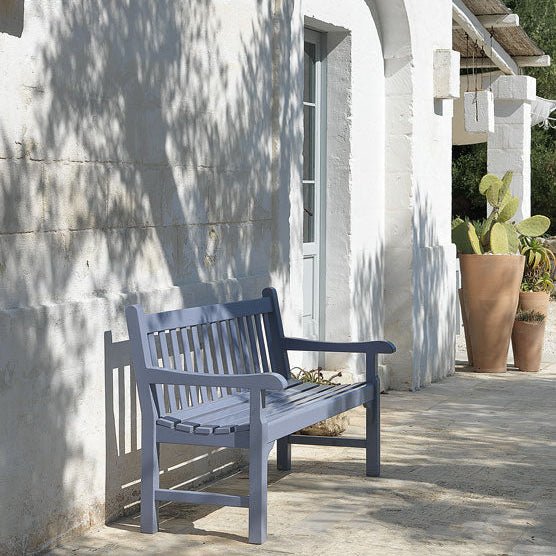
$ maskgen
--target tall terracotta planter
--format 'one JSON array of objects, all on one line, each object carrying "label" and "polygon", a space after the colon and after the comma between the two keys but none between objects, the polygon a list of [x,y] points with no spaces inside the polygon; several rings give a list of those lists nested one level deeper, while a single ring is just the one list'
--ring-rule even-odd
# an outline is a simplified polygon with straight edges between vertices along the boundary
[{"label": "tall terracotta planter", "polygon": [[516,320],[513,327],[512,338],[512,347],[514,355],[514,365],[522,371],[535,372],[540,371],[545,331],[545,321],[541,322],[525,322]]},{"label": "tall terracotta planter", "polygon": [[465,314],[463,319],[468,328],[466,336],[470,341],[473,367],[476,372],[505,372],[512,329],[519,299],[519,293],[526,257],[519,255],[464,255],[459,255],[462,281],[462,310]]},{"label": "tall terracotta planter", "polygon": [[463,324],[465,337],[466,349],[468,360],[469,366],[473,367],[473,356],[471,343],[469,335],[469,325],[467,321],[467,312],[464,307],[464,301],[463,290],[461,287],[458,291],[459,299],[460,301],[461,313]]}]

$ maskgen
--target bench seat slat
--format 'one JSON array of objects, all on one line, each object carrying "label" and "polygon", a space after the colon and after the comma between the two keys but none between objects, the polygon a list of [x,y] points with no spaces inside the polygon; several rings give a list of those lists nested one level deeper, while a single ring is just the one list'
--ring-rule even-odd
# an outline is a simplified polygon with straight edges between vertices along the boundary
[{"label": "bench seat slat", "polygon": [[193,433],[196,427],[199,427],[201,423],[190,421],[183,421],[175,425],[176,430],[179,430],[184,432]]},{"label": "bench seat slat", "polygon": [[359,383],[354,384],[337,386],[329,386],[326,388],[315,391],[316,389],[309,391],[307,396],[298,397],[293,400],[288,400],[284,403],[279,403],[271,407],[271,413],[273,414],[280,413],[303,407],[309,404],[327,399],[332,396],[338,395],[353,389],[359,387]]},{"label": "bench seat slat", "polygon": [[[202,416],[220,409],[229,408],[236,406],[243,403],[248,403],[249,399],[249,395],[247,393],[243,393],[232,396],[228,396],[206,404],[200,404],[194,407],[190,407],[183,410],[179,410],[172,414],[172,416],[180,420],[197,420]],[[165,414],[162,418],[167,418],[171,416]]]}]

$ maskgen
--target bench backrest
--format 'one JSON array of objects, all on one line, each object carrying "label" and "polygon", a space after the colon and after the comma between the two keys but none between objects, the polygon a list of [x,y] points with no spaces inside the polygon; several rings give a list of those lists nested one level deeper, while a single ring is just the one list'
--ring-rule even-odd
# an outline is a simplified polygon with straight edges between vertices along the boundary
[{"label": "bench backrest", "polygon": [[289,379],[289,363],[287,354],[282,348],[283,328],[276,293],[273,288],[266,288],[259,299],[212,305],[151,314],[145,314],[139,305],[127,307],[126,312],[133,360],[142,407],[147,395],[152,403],[154,412],[159,416],[205,403],[211,403],[231,393],[226,388],[149,385],[143,380],[147,367],[166,368],[181,371],[220,374],[256,373],[274,371]]}]

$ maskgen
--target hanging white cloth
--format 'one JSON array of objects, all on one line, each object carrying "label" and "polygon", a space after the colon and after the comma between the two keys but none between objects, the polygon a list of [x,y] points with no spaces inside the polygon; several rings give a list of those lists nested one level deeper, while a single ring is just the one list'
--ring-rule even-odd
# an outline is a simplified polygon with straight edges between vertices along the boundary
[{"label": "hanging white cloth", "polygon": [[537,97],[532,103],[532,125],[538,125],[546,129],[550,127],[555,128],[556,126],[556,119],[550,117],[551,113],[556,109],[556,101],[546,99],[539,97]]}]

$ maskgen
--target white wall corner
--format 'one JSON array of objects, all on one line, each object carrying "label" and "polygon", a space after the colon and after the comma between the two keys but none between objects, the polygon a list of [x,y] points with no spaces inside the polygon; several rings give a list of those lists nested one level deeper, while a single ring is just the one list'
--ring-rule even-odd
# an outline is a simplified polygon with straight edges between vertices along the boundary
[{"label": "white wall corner", "polygon": [[438,49],[434,51],[433,71],[434,89],[434,97],[438,99],[450,99],[459,98],[460,94],[460,53],[450,49]]}]

